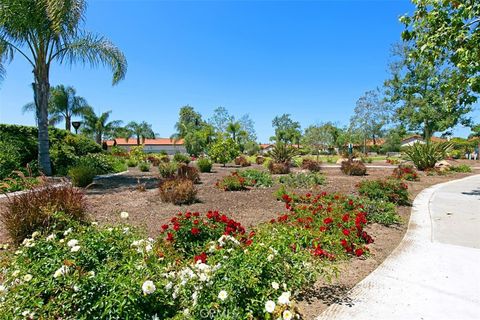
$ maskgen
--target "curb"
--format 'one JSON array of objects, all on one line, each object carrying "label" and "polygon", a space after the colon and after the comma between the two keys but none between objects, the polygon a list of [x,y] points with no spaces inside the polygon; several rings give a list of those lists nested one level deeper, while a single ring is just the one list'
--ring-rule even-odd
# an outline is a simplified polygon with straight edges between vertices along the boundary
[{"label": "curb", "polygon": [[98,175],[93,178],[95,179],[103,179],[112,177],[122,175],[129,172],[129,170],[127,170],[122,172],[110,174]]}]

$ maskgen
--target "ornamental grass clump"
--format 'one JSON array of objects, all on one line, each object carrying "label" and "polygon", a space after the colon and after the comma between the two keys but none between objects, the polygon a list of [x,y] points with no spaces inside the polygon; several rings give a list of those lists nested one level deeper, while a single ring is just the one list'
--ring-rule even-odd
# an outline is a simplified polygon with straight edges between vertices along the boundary
[{"label": "ornamental grass clump", "polygon": [[87,220],[86,215],[86,203],[83,192],[69,185],[53,186],[44,185],[27,192],[9,197],[7,202],[1,213],[1,221],[11,239],[16,243],[20,243],[25,238],[36,231],[55,229],[61,230],[66,227],[65,217],[70,220],[83,222]]},{"label": "ornamental grass clump", "polygon": [[287,163],[279,163],[271,161],[269,161],[268,164],[268,170],[269,170],[271,174],[288,174],[290,171],[290,165]]},{"label": "ornamental grass clump", "polygon": [[73,185],[77,187],[81,187],[84,188],[93,183],[94,178],[96,175],[95,171],[90,167],[83,165],[79,165],[81,166],[76,166],[69,169],[68,174],[68,176],[71,180]]},{"label": "ornamental grass clump", "polygon": [[366,174],[367,170],[367,169],[363,162],[359,161],[347,160],[348,161],[343,161],[341,164],[341,170],[344,174],[354,176],[362,176]]},{"label": "ornamental grass clump", "polygon": [[192,181],[188,179],[182,178],[169,178],[171,179],[166,179],[160,182],[159,189],[160,198],[164,202],[172,203],[176,205],[189,204],[193,203],[197,200],[196,197],[197,191]]},{"label": "ornamental grass clump", "polygon": [[388,178],[389,179],[373,180],[366,180],[362,181],[357,185],[360,195],[364,196],[372,200],[377,200],[391,202],[398,205],[410,205],[409,197],[408,188],[407,184],[400,180],[396,179]]},{"label": "ornamental grass clump", "polygon": [[396,179],[401,179],[409,181],[418,181],[420,180],[417,172],[414,166],[406,164],[402,164],[393,170],[392,177]]},{"label": "ornamental grass clump", "polygon": [[176,162],[161,162],[158,167],[159,173],[162,178],[167,179],[175,177],[176,174],[179,166],[178,165]]},{"label": "ornamental grass clump", "polygon": [[140,162],[138,166],[139,170],[142,172],[149,172],[150,170],[150,164],[147,162]]},{"label": "ornamental grass clump", "polygon": [[213,165],[211,160],[207,158],[199,158],[196,163],[197,166],[200,172],[205,173],[207,173],[211,172],[212,168],[212,164]]}]

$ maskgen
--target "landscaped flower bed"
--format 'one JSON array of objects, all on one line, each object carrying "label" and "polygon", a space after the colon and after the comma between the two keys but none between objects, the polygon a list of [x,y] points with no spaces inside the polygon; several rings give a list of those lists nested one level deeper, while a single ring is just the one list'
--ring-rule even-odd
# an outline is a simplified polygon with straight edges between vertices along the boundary
[{"label": "landscaped flower bed", "polygon": [[[17,252],[2,256],[0,317],[49,318],[67,317],[94,318],[152,318],[199,319],[206,313],[227,319],[252,318],[290,319],[298,313],[295,302],[296,295],[322,277],[328,277],[332,275],[331,261],[368,255],[368,244],[374,240],[363,230],[369,219],[369,215],[359,198],[335,194],[322,193],[317,195],[283,194],[282,199],[288,212],[273,220],[247,230],[238,222],[216,211],[209,211],[205,215],[195,212],[178,213],[164,225],[157,240],[147,239],[128,226],[100,227],[93,225],[81,225],[73,221],[60,230],[51,227],[42,233],[36,232],[24,241]],[[122,217],[129,216],[123,211]]]}]

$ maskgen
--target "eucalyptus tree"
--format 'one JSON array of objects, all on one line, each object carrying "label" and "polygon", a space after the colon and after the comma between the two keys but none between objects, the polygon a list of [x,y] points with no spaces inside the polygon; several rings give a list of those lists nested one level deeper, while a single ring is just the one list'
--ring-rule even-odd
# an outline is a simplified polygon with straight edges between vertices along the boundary
[{"label": "eucalyptus tree", "polygon": [[86,110],[84,117],[84,122],[82,132],[84,134],[90,136],[100,145],[104,139],[108,138],[112,138],[116,135],[116,131],[121,127],[122,121],[118,120],[108,121],[112,111],[106,111],[99,115],[95,114],[95,113],[91,107]]},{"label": "eucalyptus tree", "polygon": [[38,159],[41,170],[47,175],[52,175],[49,152],[48,121],[48,106],[50,87],[50,67],[54,62],[69,64],[80,63],[95,66],[101,64],[110,68],[113,73],[113,84],[117,83],[125,77],[127,66],[126,59],[123,54],[112,42],[105,38],[85,31],[81,29],[84,20],[86,9],[86,0],[78,0],[60,1],[56,0],[1,0],[0,5],[0,64],[9,63],[17,54],[25,59],[31,66],[33,73],[34,102],[37,109],[38,123]]},{"label": "eucalyptus tree", "polygon": [[146,138],[155,138],[155,134],[152,128],[152,125],[147,123],[144,121],[140,123],[139,123],[133,121],[129,122],[125,128],[128,135],[124,138],[128,139],[133,136],[135,137],[137,141],[137,145],[139,145],[144,142]]}]

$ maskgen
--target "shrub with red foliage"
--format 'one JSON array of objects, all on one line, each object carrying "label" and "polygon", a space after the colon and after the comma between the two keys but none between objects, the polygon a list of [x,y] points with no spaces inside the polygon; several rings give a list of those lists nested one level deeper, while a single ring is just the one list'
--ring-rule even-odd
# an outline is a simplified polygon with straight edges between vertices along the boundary
[{"label": "shrub with red foliage", "polygon": [[236,157],[234,161],[235,165],[239,165],[243,167],[251,166],[251,164],[250,162],[245,156],[241,155],[241,156]]},{"label": "shrub with red foliage", "polygon": [[359,161],[347,160],[348,161],[343,161],[341,164],[341,170],[344,174],[354,176],[362,176],[366,174],[367,170],[367,169],[363,162]]},{"label": "shrub with red foliage", "polygon": [[34,232],[47,230],[53,228],[60,230],[68,226],[71,220],[80,221],[86,221],[86,203],[83,192],[69,185],[53,186],[46,185],[31,190],[21,194],[9,197],[4,209],[1,212],[1,220],[10,237],[15,243],[19,243]]},{"label": "shrub with red foliage", "polygon": [[[161,233],[165,235],[165,240],[171,242],[174,247],[188,256],[201,255],[204,249],[205,245],[212,241],[216,241],[223,235],[227,235],[232,236],[242,241],[246,242],[245,233],[245,229],[240,223],[217,211],[208,211],[205,215],[201,215],[197,212],[191,212],[179,213],[175,216],[171,218],[169,224],[162,226]],[[206,261],[206,254],[201,259]]]},{"label": "shrub with red foliage", "polygon": [[182,164],[178,167],[177,172],[177,177],[182,178],[190,180],[194,183],[196,184],[200,183],[200,179],[199,170],[195,167],[190,166],[185,164]]},{"label": "shrub with red foliage", "polygon": [[308,170],[312,172],[319,172],[321,169],[321,162],[306,158],[302,160],[302,169]]},{"label": "shrub with red foliage", "polygon": [[191,180],[183,178],[169,178],[171,179],[166,179],[160,182],[159,188],[159,192],[161,200],[165,202],[169,202],[177,205],[186,204],[192,203],[196,201],[196,197],[197,191]]},{"label": "shrub with red foliage", "polygon": [[290,171],[290,167],[288,163],[284,163],[276,162],[271,161],[268,166],[268,168],[271,174],[288,174]]}]

